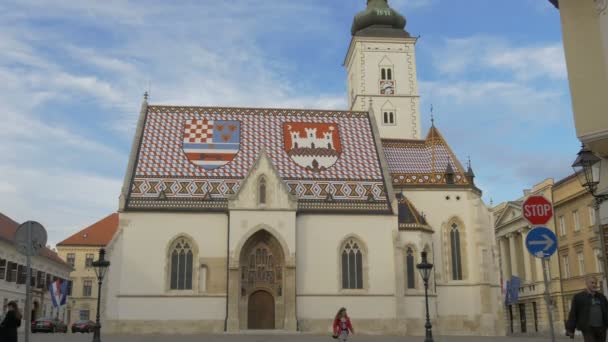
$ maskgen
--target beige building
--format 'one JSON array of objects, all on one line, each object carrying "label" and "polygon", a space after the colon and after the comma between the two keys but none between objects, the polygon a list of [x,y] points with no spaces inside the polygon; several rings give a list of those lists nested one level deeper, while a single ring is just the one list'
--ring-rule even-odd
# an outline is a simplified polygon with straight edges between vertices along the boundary
[{"label": "beige building", "polygon": [[[608,98],[606,94],[608,87],[608,0],[549,0],[560,10],[563,40],[571,93],[576,133],[580,141],[597,156],[601,158],[601,166],[600,181],[596,194],[608,194],[608,116],[606,112],[608,105]],[[608,224],[608,205],[605,201],[600,210],[601,224]]]},{"label": "beige building", "polygon": [[118,226],[118,214],[114,213],[71,236],[56,245],[59,256],[74,268],[70,274],[70,278],[72,282],[72,292],[67,304],[68,314],[67,322],[73,322],[80,320],[96,319],[98,285],[95,273],[91,263],[99,258],[99,249],[106,246],[116,231]]},{"label": "beige building", "polygon": [[[601,248],[598,236],[594,230],[596,220],[592,197],[587,190],[582,187],[574,174],[554,184],[553,190],[554,208],[554,216],[559,247],[558,252],[562,282],[562,286],[564,301],[564,311],[568,313],[573,295],[585,289],[585,275],[597,275],[599,280],[603,283],[601,259]],[[605,290],[605,283],[600,287]]]},{"label": "beige building", "polygon": [[191,333],[269,329],[329,333],[336,310],[345,305],[359,333],[424,335],[425,304],[423,283],[416,268],[422,251],[427,251],[434,266],[430,284],[430,312],[435,333],[445,335],[504,335],[499,283],[491,218],[476,186],[471,165],[462,166],[434,124],[425,135],[421,133],[415,55],[416,39],[405,30],[406,19],[388,6],[386,0],[368,0],[367,9],[356,15],[351,29],[352,39],[345,60],[349,101],[349,110],[335,111],[300,109],[193,107],[149,104],[147,97],[142,105],[119,203],[119,228],[107,248],[110,261],[102,309],[106,332]]},{"label": "beige building", "polygon": [[[543,274],[543,268],[541,259],[534,257],[528,252],[525,243],[528,232],[533,228],[522,214],[522,205],[526,198],[532,195],[540,195],[552,202],[552,193],[553,179],[548,179],[524,191],[524,196],[513,201],[502,203],[493,208],[495,234],[499,248],[500,270],[503,287],[515,277],[521,280],[517,303],[506,303],[503,297],[504,316],[508,334],[517,335],[530,335],[549,332],[549,318],[544,296],[545,288]],[[550,279],[550,287],[553,309],[553,317],[555,322],[561,322],[564,318],[562,304],[559,267],[556,254],[550,260],[550,269],[548,275]],[[544,226],[554,231],[553,219]],[[557,333],[562,330],[560,323],[555,325]]]}]

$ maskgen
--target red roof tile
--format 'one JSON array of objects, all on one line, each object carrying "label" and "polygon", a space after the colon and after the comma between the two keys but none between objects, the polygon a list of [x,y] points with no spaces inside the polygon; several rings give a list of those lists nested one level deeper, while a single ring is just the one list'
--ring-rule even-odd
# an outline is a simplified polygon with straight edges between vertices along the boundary
[{"label": "red roof tile", "polygon": [[113,213],[90,226],[80,231],[57,244],[59,246],[100,246],[98,247],[106,246],[112,238],[118,227],[119,216],[118,213]]},{"label": "red roof tile", "polygon": [[[0,239],[8,242],[14,245],[16,232],[20,224],[5,215],[0,212]],[[41,256],[60,264],[67,267],[71,267],[53,251],[45,247],[45,248],[41,250],[40,255]]]}]

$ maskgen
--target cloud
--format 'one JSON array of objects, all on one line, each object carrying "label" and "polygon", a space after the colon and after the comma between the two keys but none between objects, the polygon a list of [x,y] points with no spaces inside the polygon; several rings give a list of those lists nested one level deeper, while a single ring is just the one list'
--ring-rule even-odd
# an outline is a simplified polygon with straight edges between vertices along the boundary
[{"label": "cloud", "polygon": [[529,80],[539,78],[554,80],[566,80],[567,74],[562,42],[532,44],[528,46],[522,46],[509,41],[501,37],[475,35],[463,38],[448,38],[439,46],[434,49],[433,58],[435,66],[442,74],[450,76],[460,76],[470,73],[478,73],[486,70],[502,72],[521,80]]}]

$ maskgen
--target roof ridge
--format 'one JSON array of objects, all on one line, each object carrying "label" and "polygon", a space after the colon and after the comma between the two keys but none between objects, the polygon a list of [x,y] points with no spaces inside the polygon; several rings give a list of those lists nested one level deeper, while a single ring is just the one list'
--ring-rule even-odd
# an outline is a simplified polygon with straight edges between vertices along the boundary
[{"label": "roof ridge", "polygon": [[216,106],[194,105],[182,105],[160,104],[148,104],[148,108],[196,108],[219,109],[228,109],[251,110],[267,110],[290,111],[319,112],[336,113],[336,112],[349,113],[353,113],[368,114],[368,111],[345,110],[337,109],[313,109],[301,108],[267,107],[249,107],[245,106],[241,107],[237,106]]}]

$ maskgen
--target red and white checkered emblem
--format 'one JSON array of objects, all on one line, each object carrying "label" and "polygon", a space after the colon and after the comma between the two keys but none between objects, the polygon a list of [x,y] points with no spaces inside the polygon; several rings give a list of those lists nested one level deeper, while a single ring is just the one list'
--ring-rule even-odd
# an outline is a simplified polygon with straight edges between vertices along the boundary
[{"label": "red and white checkered emblem", "polygon": [[206,120],[190,120],[186,125],[184,135],[184,143],[211,143],[213,134],[213,126],[209,121],[205,119]]}]

